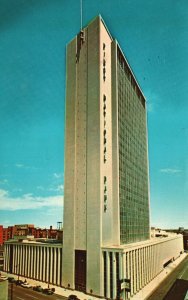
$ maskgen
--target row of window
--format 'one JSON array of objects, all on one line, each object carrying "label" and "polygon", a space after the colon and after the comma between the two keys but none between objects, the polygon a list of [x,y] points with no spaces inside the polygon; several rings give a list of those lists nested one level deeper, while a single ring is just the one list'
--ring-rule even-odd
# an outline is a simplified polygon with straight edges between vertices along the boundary
[{"label": "row of window", "polygon": [[130,81],[132,88],[133,89],[134,89],[144,108],[145,106],[145,101],[137,84],[127,64],[127,63],[124,58],[119,48],[118,49],[118,61],[119,69],[121,69],[123,71],[124,75],[124,77],[128,78],[129,82]]},{"label": "row of window", "polygon": [[148,238],[149,232],[149,218],[148,195],[148,181],[147,158],[146,129],[145,109],[143,107],[135,92],[134,87],[130,85],[127,88],[125,81],[126,76],[119,64],[118,69],[118,114],[119,144],[119,163],[120,185],[119,184],[120,191],[119,195],[120,199],[120,235],[121,243],[134,242]]}]

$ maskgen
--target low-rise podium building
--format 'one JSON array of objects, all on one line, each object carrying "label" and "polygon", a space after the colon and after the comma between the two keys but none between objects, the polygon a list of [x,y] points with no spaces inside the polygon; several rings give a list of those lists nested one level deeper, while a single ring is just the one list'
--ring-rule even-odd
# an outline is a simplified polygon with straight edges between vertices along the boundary
[{"label": "low-rise podium building", "polygon": [[5,242],[5,246],[4,253],[5,257],[4,266],[4,271],[12,274],[16,274],[26,278],[29,278],[45,282],[59,286],[63,285],[62,284],[62,245],[52,240],[39,240],[32,238],[25,237],[25,239],[11,240]]}]

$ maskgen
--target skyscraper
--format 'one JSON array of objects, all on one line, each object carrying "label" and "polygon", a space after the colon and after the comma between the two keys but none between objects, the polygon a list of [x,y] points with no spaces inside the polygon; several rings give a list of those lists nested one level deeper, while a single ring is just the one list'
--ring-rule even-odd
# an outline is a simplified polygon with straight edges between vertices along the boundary
[{"label": "skyscraper", "polygon": [[[148,165],[146,107],[145,98],[125,57],[116,40],[112,38],[101,17],[97,17],[70,42],[67,47],[67,74],[66,97],[66,139],[65,172],[64,217],[63,273],[64,285],[88,292],[94,289],[100,289],[102,277],[102,247],[113,245],[117,246],[149,239],[149,210]],[[94,278],[88,275],[92,273],[99,274]]]},{"label": "skyscraper", "polygon": [[[114,299],[145,299],[151,291],[151,287],[156,288],[157,274],[166,273],[165,268],[183,253],[183,240],[181,235],[171,235],[167,237],[150,239],[149,220],[148,163],[146,113],[146,102],[141,90],[116,40],[112,38],[100,16],[95,19],[74,38],[67,46],[66,132],[65,179],[64,210],[64,233],[63,244],[45,243],[28,240],[10,240],[5,243],[4,258],[4,271],[29,278],[46,282],[67,288],[79,290],[97,296]],[[147,286],[154,279],[153,283]]]}]

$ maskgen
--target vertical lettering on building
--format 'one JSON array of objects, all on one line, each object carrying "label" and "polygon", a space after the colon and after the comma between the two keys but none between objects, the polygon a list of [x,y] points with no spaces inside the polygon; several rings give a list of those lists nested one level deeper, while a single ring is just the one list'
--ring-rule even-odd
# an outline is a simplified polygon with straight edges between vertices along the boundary
[{"label": "vertical lettering on building", "polygon": [[104,163],[106,163],[107,159],[106,157],[107,151],[107,146],[106,148],[107,141],[107,137],[106,139],[107,134],[106,127],[106,97],[107,96],[103,95],[103,111],[104,123],[103,138],[104,150],[103,148],[104,152],[103,150],[104,154],[103,152],[104,159]]},{"label": "vertical lettering on building", "polygon": [[105,53],[106,55],[105,50],[106,46],[104,42],[103,44],[103,81],[107,80],[106,79],[106,66]]},{"label": "vertical lettering on building", "polygon": [[107,210],[107,178],[108,177],[104,176],[104,212],[108,211]]}]

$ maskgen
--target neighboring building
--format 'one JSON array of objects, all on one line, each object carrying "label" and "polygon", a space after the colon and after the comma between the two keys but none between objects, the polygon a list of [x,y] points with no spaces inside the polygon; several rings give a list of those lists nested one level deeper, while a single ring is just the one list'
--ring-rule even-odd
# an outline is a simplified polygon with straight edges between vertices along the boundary
[{"label": "neighboring building", "polygon": [[15,226],[8,226],[7,235],[7,239],[12,239],[14,236],[16,230]]},{"label": "neighboring building", "polygon": [[4,228],[3,225],[0,225],[0,245],[3,245],[6,240],[7,242],[8,238],[8,228]]},{"label": "neighboring building", "polygon": [[[167,262],[176,257],[182,252],[182,236],[155,241],[150,241],[149,198],[148,155],[146,105],[146,100],[130,67],[118,43],[110,34],[100,15],[85,28],[67,45],[66,125],[65,162],[64,219],[63,259],[63,286],[89,293],[95,295],[114,299],[118,297],[129,298],[159,273]],[[125,294],[125,285],[120,292],[119,286],[122,281],[128,281],[131,287],[129,293]],[[153,264],[150,263],[156,253],[160,254]],[[172,247],[171,251],[167,254],[166,250]],[[149,274],[143,273],[146,268]]]},{"label": "neighboring building", "polygon": [[3,228],[3,245],[4,243],[4,242],[8,240],[8,228]]},{"label": "neighboring building", "polygon": [[0,245],[0,271],[4,270],[3,269],[4,261],[4,246],[2,245]]},{"label": "neighboring building", "polygon": [[185,231],[183,234],[184,250],[188,251],[188,231]]},{"label": "neighboring building", "polygon": [[56,239],[62,242],[63,238],[63,230],[61,229],[53,229],[51,225],[50,228],[51,229],[32,228],[29,232],[29,234],[34,235],[35,238],[41,238]]},{"label": "neighboring building", "polygon": [[0,225],[0,246],[3,245],[3,227],[4,226]]},{"label": "neighboring building", "polygon": [[152,227],[151,230],[151,238],[160,237],[167,237],[172,234],[164,230],[158,228]]},{"label": "neighboring building", "polygon": [[[14,225],[14,235],[17,236],[24,236],[28,235],[31,229],[34,229],[34,225],[32,224],[21,224],[17,225]],[[12,236],[11,238],[13,238]]]},{"label": "neighboring building", "polygon": [[0,224],[0,245],[5,243],[6,241],[10,239],[14,239],[15,236],[26,236],[30,235],[35,237],[36,238],[43,238],[56,239],[62,242],[63,236],[63,232],[62,228],[57,229],[53,229],[51,225],[49,229],[47,229],[35,228],[33,224],[20,224],[18,225],[10,226],[7,228],[3,228],[2,224],[1,226]]},{"label": "neighboring building", "polygon": [[179,227],[178,229],[167,229],[165,230],[169,233],[173,233],[182,234],[183,236],[183,240],[184,250],[188,251],[188,229],[184,229],[183,227]]}]

